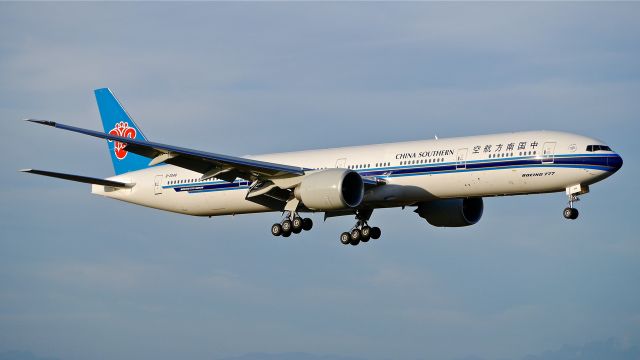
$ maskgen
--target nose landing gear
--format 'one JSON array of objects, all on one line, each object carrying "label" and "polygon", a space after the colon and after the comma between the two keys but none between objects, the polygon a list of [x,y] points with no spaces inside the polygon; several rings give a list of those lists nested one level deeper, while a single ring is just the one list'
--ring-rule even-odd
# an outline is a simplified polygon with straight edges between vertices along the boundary
[{"label": "nose landing gear", "polygon": [[566,219],[573,220],[577,219],[579,215],[579,211],[574,207],[574,202],[580,201],[578,196],[589,192],[588,186],[579,184],[566,188],[566,193],[569,199],[568,204],[570,205],[563,210],[563,215]]}]

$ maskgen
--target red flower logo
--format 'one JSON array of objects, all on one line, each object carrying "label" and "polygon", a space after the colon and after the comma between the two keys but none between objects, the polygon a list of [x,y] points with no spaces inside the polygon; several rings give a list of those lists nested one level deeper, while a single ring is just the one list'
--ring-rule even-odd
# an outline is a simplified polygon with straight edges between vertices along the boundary
[{"label": "red flower logo", "polygon": [[[129,127],[128,122],[122,122],[117,123],[113,129],[109,131],[109,134],[114,136],[127,137],[132,139],[136,139],[136,132],[135,128]],[[125,158],[128,152],[125,150],[126,144],[121,142],[115,141],[114,144],[114,152],[117,158],[121,160]],[[110,142],[113,140],[107,140]]]}]

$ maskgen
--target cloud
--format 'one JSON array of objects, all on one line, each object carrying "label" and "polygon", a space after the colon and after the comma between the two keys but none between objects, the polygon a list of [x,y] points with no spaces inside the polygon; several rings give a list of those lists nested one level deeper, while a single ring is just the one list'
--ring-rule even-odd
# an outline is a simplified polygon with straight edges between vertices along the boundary
[{"label": "cloud", "polygon": [[602,359],[619,360],[635,360],[640,358],[640,348],[636,346],[631,347],[625,346],[613,338],[606,339],[608,340],[593,341],[580,346],[565,345],[561,348],[557,350],[546,351],[540,354],[524,356],[523,360],[598,360]]},{"label": "cloud", "polygon": [[48,357],[43,357],[37,356],[32,353],[28,351],[7,351],[0,353],[0,360],[59,360],[58,358]]},{"label": "cloud", "polygon": [[306,353],[298,353],[254,353],[246,354],[238,356],[221,358],[220,360],[362,360],[361,358],[335,355],[318,355]]}]

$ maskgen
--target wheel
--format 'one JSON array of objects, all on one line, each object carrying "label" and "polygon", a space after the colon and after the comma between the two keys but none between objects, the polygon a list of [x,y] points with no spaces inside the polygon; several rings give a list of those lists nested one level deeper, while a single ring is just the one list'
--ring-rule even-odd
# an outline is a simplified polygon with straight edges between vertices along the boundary
[{"label": "wheel", "polygon": [[308,231],[312,229],[313,225],[312,219],[308,218],[305,218],[304,217],[302,226],[303,230]]},{"label": "wheel", "polygon": [[350,233],[346,232],[343,232],[340,236],[340,240],[342,244],[346,245],[350,243],[351,238],[350,237]]},{"label": "wheel", "polygon": [[283,234],[282,226],[279,224],[277,223],[272,225],[271,230],[272,235],[277,236],[279,236]]},{"label": "wheel", "polygon": [[360,230],[361,234],[361,241],[364,242],[368,242],[371,236],[371,229],[369,226],[365,226]]},{"label": "wheel", "polygon": [[567,219],[573,220],[577,219],[577,218],[579,214],[578,210],[574,208],[566,207],[563,212],[563,216]]},{"label": "wheel", "polygon": [[291,232],[283,232],[282,235],[283,237],[287,237],[291,236]]},{"label": "wheel", "polygon": [[573,211],[571,219],[573,220],[577,219],[579,215],[579,211],[575,208],[572,209]]},{"label": "wheel", "polygon": [[361,238],[361,234],[360,230],[356,228],[357,229],[353,229],[350,234],[351,241],[352,245],[354,242],[359,243]]},{"label": "wheel", "polygon": [[292,222],[292,232],[297,234],[301,232],[303,228],[303,222],[302,218],[298,217],[295,217]]},{"label": "wheel", "polygon": [[285,220],[284,220],[281,225],[284,233],[290,233],[292,230],[292,224],[291,220],[287,220],[289,219]]},{"label": "wheel", "polygon": [[357,239],[355,240],[352,239],[350,243],[353,246],[357,246],[360,242],[361,241]]},{"label": "wheel", "polygon": [[370,237],[373,239],[379,239],[381,235],[381,231],[379,227],[372,227],[370,231]]}]

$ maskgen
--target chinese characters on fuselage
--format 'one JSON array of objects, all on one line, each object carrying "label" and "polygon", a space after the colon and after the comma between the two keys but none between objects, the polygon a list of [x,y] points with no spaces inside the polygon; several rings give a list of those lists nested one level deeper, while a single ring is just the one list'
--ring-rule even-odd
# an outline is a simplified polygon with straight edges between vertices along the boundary
[{"label": "chinese characters on fuselage", "polygon": [[478,145],[474,146],[472,150],[472,154],[489,153],[497,153],[502,151],[511,152],[515,150],[519,151],[526,150],[533,150],[537,149],[539,145],[537,141],[533,141],[529,142],[525,141],[518,142],[513,142],[505,144],[501,143],[497,144],[492,144]]}]

